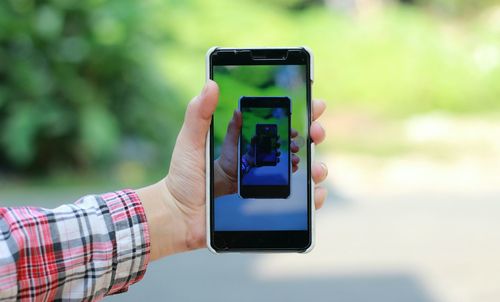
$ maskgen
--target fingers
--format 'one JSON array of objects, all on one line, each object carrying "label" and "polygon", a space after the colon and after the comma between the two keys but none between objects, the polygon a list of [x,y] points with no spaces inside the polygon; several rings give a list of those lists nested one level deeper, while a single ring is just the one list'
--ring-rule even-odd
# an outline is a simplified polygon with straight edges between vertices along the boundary
[{"label": "fingers", "polygon": [[316,209],[320,209],[323,206],[327,196],[327,189],[321,186],[316,186],[315,188],[314,197],[315,207]]},{"label": "fingers", "polygon": [[311,138],[315,144],[320,144],[325,138],[325,131],[319,122],[315,121],[311,124],[310,133]]},{"label": "fingers", "polygon": [[292,165],[296,165],[294,166],[298,165],[299,161],[300,163],[300,157],[294,154],[293,153],[291,158],[292,162]]},{"label": "fingers", "polygon": [[312,174],[312,178],[315,184],[318,184],[322,182],[327,178],[328,174],[328,167],[323,163],[314,162],[312,168],[311,172]]},{"label": "fingers", "polygon": [[313,121],[318,119],[326,109],[326,104],[324,101],[318,100],[313,100],[312,105],[312,117]]},{"label": "fingers", "polygon": [[[317,144],[321,143],[325,137],[325,132],[320,123],[315,121],[323,114],[326,108],[326,103],[320,100],[313,100],[312,105],[312,114],[313,122],[311,126],[310,132],[312,140]],[[298,131],[292,128],[290,134],[291,139],[298,137]],[[298,152],[298,144],[296,151],[294,151],[292,144],[291,143],[291,148],[292,152],[297,152]]]},{"label": "fingers", "polygon": [[223,143],[229,147],[233,147],[236,148],[237,145],[240,132],[241,125],[242,123],[241,114],[242,113],[237,110],[235,110],[231,119],[227,127],[227,132],[226,136]]},{"label": "fingers", "polygon": [[327,192],[326,188],[317,185],[325,180],[328,174],[328,170],[327,166],[323,163],[317,163],[317,162],[313,164],[312,169],[312,176],[313,180],[316,185],[315,188],[315,193],[314,198],[316,209],[320,209],[322,207],[327,196]]},{"label": "fingers", "polygon": [[206,136],[210,126],[212,116],[218,102],[219,94],[219,90],[217,85],[214,81],[208,80],[203,89],[200,95],[191,100],[186,111],[184,123],[180,135],[180,139],[187,139],[195,146],[204,145]]},{"label": "fingers", "polygon": [[290,145],[290,151],[293,153],[297,153],[299,150],[300,149],[298,145],[295,141],[292,141]]}]

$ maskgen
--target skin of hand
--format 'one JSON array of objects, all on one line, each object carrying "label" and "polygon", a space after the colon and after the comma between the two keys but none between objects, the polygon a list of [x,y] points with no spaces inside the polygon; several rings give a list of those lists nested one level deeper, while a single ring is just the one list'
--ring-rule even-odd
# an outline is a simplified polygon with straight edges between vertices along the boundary
[{"label": "skin of hand", "polygon": [[[151,259],[155,260],[172,254],[201,248],[206,246],[205,201],[205,146],[207,133],[209,129],[212,115],[218,102],[219,92],[217,84],[209,79],[200,95],[191,100],[187,108],[183,125],[178,135],[172,156],[168,175],[158,183],[136,190],[143,205],[148,222],[149,228],[151,248]],[[312,178],[316,185],[315,190],[315,203],[316,209],[321,208],[326,198],[327,192],[325,188],[319,185],[327,176],[328,170],[325,164],[315,162],[312,166]],[[311,137],[315,144],[321,143],[325,137],[325,132],[319,122],[315,121],[311,124],[310,133]],[[320,101],[313,101],[313,120],[315,120],[322,114],[326,107],[325,103]]]},{"label": "skin of hand", "polygon": [[[231,119],[228,124],[225,138],[222,147],[220,157],[214,161],[214,193],[215,197],[236,193],[238,184],[237,180],[238,152],[238,141],[242,124],[242,120],[241,111],[235,110]],[[300,159],[296,154],[299,150],[299,146],[292,140],[299,135],[295,129],[291,129],[291,137],[292,141],[290,145],[290,150],[292,153],[291,159],[292,163],[292,172],[296,172],[298,169],[298,164]],[[248,158],[250,163],[253,164],[253,157],[249,155]]]}]

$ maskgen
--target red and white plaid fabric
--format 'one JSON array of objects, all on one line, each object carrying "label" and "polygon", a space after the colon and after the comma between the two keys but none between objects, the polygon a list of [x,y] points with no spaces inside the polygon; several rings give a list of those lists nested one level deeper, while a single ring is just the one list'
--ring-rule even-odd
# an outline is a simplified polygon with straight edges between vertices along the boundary
[{"label": "red and white plaid fabric", "polygon": [[142,279],[148,265],[150,250],[149,232],[144,210],[137,194],[132,189],[110,193],[83,197],[74,204],[63,205],[55,209],[28,207],[0,208],[0,301],[50,301],[54,300],[95,301],[108,295],[126,291],[130,285]]}]

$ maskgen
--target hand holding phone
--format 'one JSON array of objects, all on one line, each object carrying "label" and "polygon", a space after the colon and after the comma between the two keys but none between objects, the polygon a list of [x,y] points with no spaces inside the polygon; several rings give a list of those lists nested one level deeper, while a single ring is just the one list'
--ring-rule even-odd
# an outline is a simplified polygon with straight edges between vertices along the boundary
[{"label": "hand holding phone", "polygon": [[[214,172],[214,198],[225,195],[233,194],[238,192],[238,162],[239,158],[238,153],[238,148],[241,131],[242,118],[240,110],[235,110],[232,117],[227,126],[227,132],[222,145],[220,155],[214,162],[214,169],[217,173]],[[294,141],[299,135],[298,131],[292,128],[290,135],[291,140],[290,145],[292,173],[296,173],[298,171],[300,159],[298,153],[301,149],[298,144]],[[245,167],[252,168],[255,164],[255,144],[256,136],[253,136],[251,146],[243,156],[241,162]],[[276,149],[277,160],[280,161],[280,151]],[[281,145],[279,141],[280,138],[278,134],[278,138],[277,149]]]}]

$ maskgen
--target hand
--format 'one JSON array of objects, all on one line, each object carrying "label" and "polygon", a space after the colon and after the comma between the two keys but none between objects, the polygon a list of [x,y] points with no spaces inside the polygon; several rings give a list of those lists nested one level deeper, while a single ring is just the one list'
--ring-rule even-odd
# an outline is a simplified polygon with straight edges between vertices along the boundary
[{"label": "hand", "polygon": [[[136,190],[143,204],[149,224],[151,248],[151,259],[154,260],[175,253],[205,247],[206,243],[205,228],[205,145],[207,133],[209,129],[212,115],[217,105],[219,94],[217,84],[209,79],[201,94],[190,102],[186,111],[184,123],[177,138],[171,160],[169,173],[166,177],[156,184]],[[325,164],[314,163],[312,167],[312,178],[317,185],[327,177],[327,169]],[[316,121],[311,124],[310,134],[315,144],[324,141],[325,132],[319,123]],[[315,204],[317,209],[323,205],[327,191],[322,187],[316,186],[315,191]],[[315,120],[323,113],[325,106],[324,102],[313,102],[313,119]]]},{"label": "hand", "polygon": [[[238,174],[238,141],[241,129],[242,122],[241,111],[235,110],[231,119],[228,124],[225,138],[222,147],[220,157],[214,161],[214,193],[215,197],[236,193],[238,184],[237,178]],[[291,129],[290,138],[291,136],[290,150],[292,154],[291,158],[292,164],[292,172],[295,173],[298,169],[298,165],[300,158],[296,154],[300,149],[298,145],[294,140],[298,135],[298,133],[295,129]],[[245,155],[251,168],[254,166],[254,156],[250,150]],[[314,102],[312,106],[320,106],[318,102]],[[251,143],[253,146],[255,137],[253,137]]]}]

